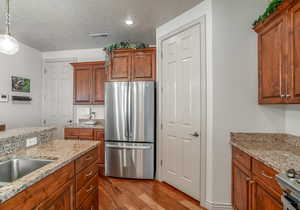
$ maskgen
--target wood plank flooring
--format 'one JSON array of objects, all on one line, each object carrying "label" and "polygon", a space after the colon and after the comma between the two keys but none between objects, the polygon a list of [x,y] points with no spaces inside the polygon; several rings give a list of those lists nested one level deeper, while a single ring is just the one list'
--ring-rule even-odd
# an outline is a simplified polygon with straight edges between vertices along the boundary
[{"label": "wood plank flooring", "polygon": [[116,178],[99,177],[99,196],[100,210],[168,210],[206,210],[198,204],[199,202],[170,186],[166,184],[158,182],[158,181],[140,180],[114,179]]}]

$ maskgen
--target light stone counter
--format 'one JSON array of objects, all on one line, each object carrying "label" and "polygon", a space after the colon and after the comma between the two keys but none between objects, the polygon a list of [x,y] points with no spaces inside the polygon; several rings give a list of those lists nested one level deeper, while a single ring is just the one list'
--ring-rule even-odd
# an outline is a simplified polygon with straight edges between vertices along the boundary
[{"label": "light stone counter", "polygon": [[1,157],[0,161],[8,158],[15,157],[25,157],[47,159],[54,160],[54,161],[13,182],[0,188],[0,203],[4,202],[25,189],[30,186],[36,183],[47,176],[53,173],[67,164],[76,159],[87,152],[97,147],[99,143],[95,141],[82,141],[58,140],[54,140],[44,144],[42,144],[28,149],[24,149],[14,153]]},{"label": "light stone counter", "polygon": [[231,133],[231,144],[252,157],[262,162],[266,165],[270,167],[279,172],[284,172],[289,169],[293,168],[300,171],[300,137],[298,137],[286,134],[278,134],[256,133]]}]

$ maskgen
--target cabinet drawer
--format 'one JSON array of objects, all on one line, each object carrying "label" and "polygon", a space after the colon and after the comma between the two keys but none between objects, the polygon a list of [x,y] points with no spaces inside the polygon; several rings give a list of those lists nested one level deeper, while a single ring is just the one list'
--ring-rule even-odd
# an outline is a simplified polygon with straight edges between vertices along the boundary
[{"label": "cabinet drawer", "polygon": [[65,131],[65,136],[78,136],[80,134],[80,130],[75,128],[66,128]]},{"label": "cabinet drawer", "polygon": [[92,179],[81,188],[76,194],[76,207],[79,207],[82,203],[88,196],[93,194],[93,192],[98,190],[98,177],[96,174]]},{"label": "cabinet drawer", "polygon": [[79,136],[88,137],[93,137],[93,129],[84,128],[82,129],[78,129],[79,131],[79,135],[78,133]]},{"label": "cabinet drawer", "polygon": [[232,147],[232,156],[233,160],[235,160],[242,164],[246,169],[250,170],[251,168],[251,157],[247,154],[234,147]]},{"label": "cabinet drawer", "polygon": [[96,163],[94,163],[94,164],[88,167],[79,173],[76,177],[76,191],[78,192],[85,183],[86,183],[93,177],[97,174],[98,174],[98,167]]},{"label": "cabinet drawer", "polygon": [[98,157],[98,147],[95,149],[94,149],[91,151],[87,153],[78,159],[77,159],[75,163],[76,173],[77,173],[83,169],[89,166],[95,162],[97,161]]},{"label": "cabinet drawer", "polygon": [[85,201],[83,201],[79,208],[76,210],[98,210],[98,190],[96,190],[92,192]]},{"label": "cabinet drawer", "polygon": [[278,193],[282,193],[282,191],[280,187],[277,183],[275,176],[275,175],[279,173],[265,165],[259,161],[252,159],[252,171],[265,185],[278,192]]}]

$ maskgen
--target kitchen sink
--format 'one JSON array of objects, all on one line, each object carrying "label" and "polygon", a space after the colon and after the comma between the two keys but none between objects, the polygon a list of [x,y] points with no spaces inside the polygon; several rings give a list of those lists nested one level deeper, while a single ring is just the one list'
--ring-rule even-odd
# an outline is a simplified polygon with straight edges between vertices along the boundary
[{"label": "kitchen sink", "polygon": [[27,158],[12,158],[2,161],[0,161],[0,186],[2,186],[6,184],[14,181],[38,169],[54,161],[54,160],[35,159]]}]

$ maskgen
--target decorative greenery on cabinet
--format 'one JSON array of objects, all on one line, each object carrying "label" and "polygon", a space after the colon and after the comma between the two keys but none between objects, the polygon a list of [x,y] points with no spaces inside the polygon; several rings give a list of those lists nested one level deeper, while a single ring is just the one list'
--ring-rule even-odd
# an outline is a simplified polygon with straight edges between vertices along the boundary
[{"label": "decorative greenery on cabinet", "polygon": [[114,43],[107,46],[103,48],[103,52],[104,51],[106,52],[105,65],[107,68],[110,64],[110,56],[113,50],[118,49],[141,49],[149,47],[149,44],[148,44],[141,42],[121,41],[123,42]]},{"label": "decorative greenery on cabinet", "polygon": [[284,0],[272,0],[267,8],[263,14],[259,16],[257,20],[254,21],[253,26],[254,27],[258,24],[263,22],[274,12],[275,12],[278,7]]}]

